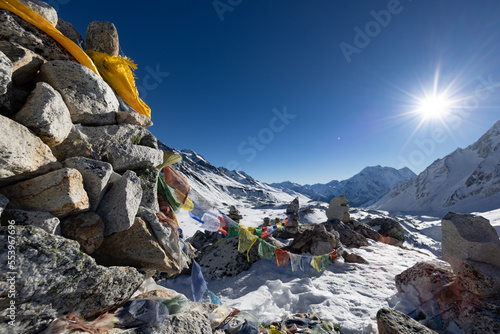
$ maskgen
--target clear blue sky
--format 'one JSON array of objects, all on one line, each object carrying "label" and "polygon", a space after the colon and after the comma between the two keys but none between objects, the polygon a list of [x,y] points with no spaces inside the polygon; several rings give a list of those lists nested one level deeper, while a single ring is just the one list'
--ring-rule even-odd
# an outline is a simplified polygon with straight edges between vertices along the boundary
[{"label": "clear blue sky", "polygon": [[[151,107],[154,126],[149,129],[168,146],[196,151],[215,165],[244,171],[257,179],[267,182],[292,181],[300,183],[312,183],[346,179],[367,166],[379,165],[399,168],[406,165],[418,174],[434,160],[474,142],[500,118],[500,4],[499,0],[386,1],[317,0],[313,1],[230,0],[210,1],[133,1],[51,0],[58,8],[60,17],[72,23],[85,38],[86,25],[93,20],[114,22],[118,30],[123,54],[133,59],[140,66],[136,73],[142,97]],[[417,100],[432,94],[434,89],[454,101],[445,117],[423,121],[423,115],[408,112],[418,109]]]}]

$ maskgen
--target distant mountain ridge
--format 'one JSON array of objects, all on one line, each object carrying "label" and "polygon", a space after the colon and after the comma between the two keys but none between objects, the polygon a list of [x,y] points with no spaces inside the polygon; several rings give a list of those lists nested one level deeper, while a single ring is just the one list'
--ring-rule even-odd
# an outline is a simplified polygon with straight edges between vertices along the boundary
[{"label": "distant mountain ridge", "polygon": [[315,200],[329,202],[332,198],[343,194],[349,201],[352,207],[368,206],[376,202],[391,190],[397,184],[402,181],[414,178],[416,174],[406,167],[399,170],[391,167],[383,167],[379,165],[364,168],[361,172],[346,180],[340,181],[334,180],[325,184],[320,183],[311,185],[302,185],[288,181],[279,183],[272,183],[271,186],[282,189],[285,191],[291,191],[301,193]]},{"label": "distant mountain ridge", "polygon": [[204,157],[191,150],[178,150],[170,148],[158,141],[159,148],[165,151],[173,151],[181,155],[183,159],[179,162],[175,163],[175,169],[183,175],[191,186],[190,196],[199,201],[207,200],[211,203],[204,203],[205,206],[212,206],[217,207],[245,203],[250,206],[258,206],[279,205],[290,202],[299,195],[302,204],[311,200],[301,194],[293,193],[286,193],[282,190],[256,180],[247,174],[241,171],[231,171],[223,167],[216,167],[203,158]]},{"label": "distant mountain ridge", "polygon": [[448,211],[456,211],[464,213],[476,211],[488,211],[500,208],[500,120],[478,140],[473,144],[464,149],[458,149],[445,157],[437,160],[428,167],[414,179],[405,181],[399,184],[385,196],[371,207],[395,212],[399,211],[442,215]]}]

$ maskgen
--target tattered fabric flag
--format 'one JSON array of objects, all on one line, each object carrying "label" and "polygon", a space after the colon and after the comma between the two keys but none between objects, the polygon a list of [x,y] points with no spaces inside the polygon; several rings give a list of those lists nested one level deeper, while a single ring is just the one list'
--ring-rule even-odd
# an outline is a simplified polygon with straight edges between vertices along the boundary
[{"label": "tattered fabric flag", "polygon": [[191,276],[191,288],[193,296],[193,300],[196,302],[200,301],[207,290],[207,283],[204,278],[199,265],[194,259],[194,257],[192,257],[192,263],[193,261]]},{"label": "tattered fabric flag", "polygon": [[246,250],[247,254],[247,260],[250,261],[249,258],[249,252],[251,248],[258,239],[258,237],[252,234],[245,228],[241,228],[240,230],[238,248],[239,253],[244,253]]},{"label": "tattered fabric flag", "polygon": [[302,256],[297,254],[290,253],[290,257],[291,267],[292,272],[295,272],[299,270],[303,270],[302,267]]},{"label": "tattered fabric flag", "polygon": [[181,207],[182,207],[182,203],[180,202],[175,194],[175,190],[168,185],[160,175],[158,178],[158,183],[157,190],[160,195],[167,201],[171,208],[174,213],[178,213],[179,212]]},{"label": "tattered fabric flag", "polygon": [[222,303],[220,299],[211,291],[207,289],[207,292],[211,300],[211,303],[214,304],[218,305],[222,305]]},{"label": "tattered fabric flag", "polygon": [[229,233],[229,229],[232,227],[236,227],[239,229],[240,227],[241,226],[229,217],[219,210],[219,216],[222,217],[223,221],[223,224],[221,220],[221,227]]},{"label": "tattered fabric flag", "polygon": [[315,256],[314,256],[310,264],[311,264],[311,266],[319,272],[320,272],[327,268],[329,259],[329,254],[323,254],[325,255]]},{"label": "tattered fabric flag", "polygon": [[91,50],[86,50],[87,55],[91,58],[102,77],[115,92],[130,106],[136,111],[150,118],[151,118],[151,108],[139,97],[139,93],[135,83],[135,76],[133,71],[137,69],[137,65],[130,59],[126,57],[116,56]]},{"label": "tattered fabric flag", "polygon": [[175,189],[175,195],[180,203],[184,206],[188,200],[188,195],[190,190],[190,186],[186,180],[174,169],[170,166],[166,166],[163,170],[163,178],[166,183],[173,189]]},{"label": "tattered fabric flag", "polygon": [[270,235],[275,231],[277,230],[277,226],[275,225],[271,226],[270,225],[267,229],[267,233]]},{"label": "tattered fabric flag", "polygon": [[321,265],[321,270],[326,270],[327,266],[328,268],[330,254],[324,254],[323,256],[322,254]]},{"label": "tattered fabric flag", "polygon": [[310,262],[311,265],[316,271],[321,272],[321,264],[322,256],[315,256],[311,259],[313,260]]},{"label": "tattered fabric flag", "polygon": [[270,236],[270,234],[268,230],[269,230],[267,226],[266,227],[262,227],[262,236],[260,237],[265,238],[266,238]]},{"label": "tattered fabric flag", "polygon": [[288,264],[290,257],[290,253],[281,249],[277,248],[276,249],[275,254],[275,258],[276,264],[278,267],[284,265],[286,265],[288,270]]},{"label": "tattered fabric flag", "polygon": [[337,251],[338,250],[333,250],[329,255],[329,261],[332,263],[334,263],[335,259],[337,259],[338,256]]},{"label": "tattered fabric flag", "polygon": [[239,236],[241,227],[237,226],[231,226],[229,229],[228,234],[228,238],[235,237]]},{"label": "tattered fabric flag", "polygon": [[276,247],[263,240],[259,240],[258,254],[259,256],[264,259],[271,260],[274,256],[276,251]]},{"label": "tattered fabric flag", "polygon": [[259,227],[255,229],[255,235],[259,237],[259,238],[263,238],[262,237],[263,228],[261,227]]},{"label": "tattered fabric flag", "polygon": [[301,266],[303,271],[307,272],[312,268],[311,266],[312,256],[302,255],[301,260]]}]

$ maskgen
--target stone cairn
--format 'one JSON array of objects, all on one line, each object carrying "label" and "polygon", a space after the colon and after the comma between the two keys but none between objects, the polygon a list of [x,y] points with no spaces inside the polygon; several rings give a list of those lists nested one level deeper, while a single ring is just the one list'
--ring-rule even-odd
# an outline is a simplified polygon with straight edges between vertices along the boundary
[{"label": "stone cairn", "polygon": [[299,200],[297,196],[290,204],[289,204],[286,210],[286,214],[288,217],[288,221],[286,225],[285,226],[285,230],[287,233],[294,234],[298,232],[299,222]]},{"label": "stone cairn", "polygon": [[239,224],[242,218],[243,218],[239,211],[234,205],[231,205],[229,209],[229,212],[228,217],[232,219],[234,221]]},{"label": "stone cairn", "polygon": [[[0,10],[0,212],[2,224],[0,228],[0,286],[15,286],[15,333],[40,332],[55,318],[76,312],[85,317],[95,316],[122,305],[146,278],[158,272],[176,276],[185,265],[179,256],[181,248],[176,230],[158,220],[157,181],[160,172],[156,167],[163,163],[163,152],[158,149],[157,140],[146,128],[152,124],[149,118],[138,113],[125,105],[104,80],[90,69],[76,62],[71,54],[45,33],[8,11]],[[106,22],[91,22],[87,34],[87,46],[98,51],[116,55],[119,49],[118,34],[113,24]],[[71,24],[59,19],[55,10],[43,2],[25,0],[31,7],[78,45],[83,45],[82,38]],[[7,268],[8,241],[15,240],[16,264]],[[0,333],[12,332],[6,322],[1,322]],[[8,289],[1,289],[0,300],[8,301]],[[8,307],[1,307],[0,317],[7,319]],[[16,231],[13,240],[11,231]]]}]

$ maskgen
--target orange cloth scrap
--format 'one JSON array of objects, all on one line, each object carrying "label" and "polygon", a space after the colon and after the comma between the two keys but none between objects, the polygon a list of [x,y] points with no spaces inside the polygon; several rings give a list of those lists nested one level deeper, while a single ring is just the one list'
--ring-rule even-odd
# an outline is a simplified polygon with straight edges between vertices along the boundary
[{"label": "orange cloth scrap", "polygon": [[288,270],[288,263],[290,259],[290,253],[286,251],[281,250],[283,249],[276,248],[275,255],[275,260],[276,264],[278,267],[284,265],[286,265]]}]

